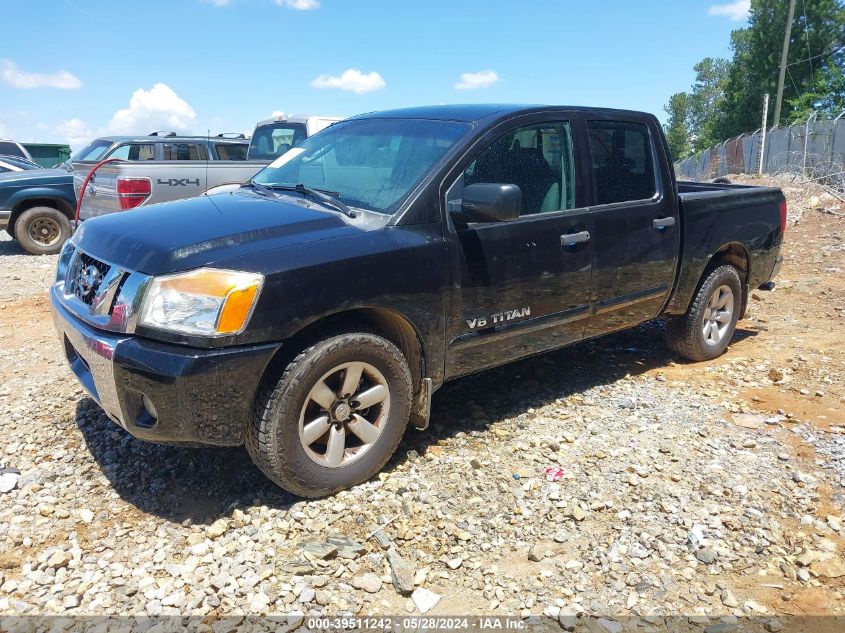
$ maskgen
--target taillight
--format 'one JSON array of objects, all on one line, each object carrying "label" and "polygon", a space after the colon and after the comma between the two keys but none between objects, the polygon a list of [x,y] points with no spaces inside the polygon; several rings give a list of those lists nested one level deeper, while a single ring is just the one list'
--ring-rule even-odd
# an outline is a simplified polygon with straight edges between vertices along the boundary
[{"label": "taillight", "polygon": [[785,233],[787,217],[787,205],[786,200],[782,200],[779,207],[780,215],[780,219],[782,235]]},{"label": "taillight", "polygon": [[126,210],[134,208],[142,204],[151,194],[151,184],[149,178],[119,178],[117,181],[117,194],[121,210]]}]

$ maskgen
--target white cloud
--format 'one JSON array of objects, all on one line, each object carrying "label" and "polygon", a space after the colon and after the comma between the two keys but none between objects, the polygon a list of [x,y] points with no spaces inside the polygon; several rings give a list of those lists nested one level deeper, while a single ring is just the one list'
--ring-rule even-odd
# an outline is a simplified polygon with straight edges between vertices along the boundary
[{"label": "white cloud", "polygon": [[709,7],[708,14],[712,16],[723,16],[727,17],[732,21],[739,21],[745,19],[749,12],[751,4],[751,0],[736,0],[725,4],[714,4]]},{"label": "white cloud", "polygon": [[484,88],[492,85],[500,81],[499,75],[494,70],[485,70],[487,71],[471,72],[461,74],[459,82],[454,85],[454,88],[460,90]]},{"label": "white cloud", "polygon": [[64,142],[71,146],[74,151],[81,148],[94,137],[94,133],[92,132],[84,121],[78,118],[73,118],[59,124],[55,130],[55,134]]},{"label": "white cloud", "polygon": [[53,143],[64,143],[70,145],[74,152],[84,146],[94,138],[97,134],[89,128],[86,122],[78,118],[72,118],[56,125],[50,125],[43,123],[37,123],[35,126],[37,133],[36,140]]},{"label": "white cloud", "polygon": [[128,108],[116,111],[106,126],[109,134],[147,134],[155,130],[190,131],[196,120],[196,113],[186,101],[181,98],[166,84],[157,83],[150,90],[138,89],[132,94]]},{"label": "white cloud", "polygon": [[310,10],[320,8],[320,0],[275,0],[275,4],[282,7],[298,10]]},{"label": "white cloud", "polygon": [[74,75],[64,70],[49,74],[30,73],[19,69],[15,63],[8,59],[1,59],[0,64],[0,79],[15,88],[28,89],[47,87],[63,89],[79,89],[82,85],[81,81]]},{"label": "white cloud", "polygon": [[201,0],[203,3],[210,4],[217,7],[221,7],[228,6],[232,4],[232,0]]},{"label": "white cloud", "polygon": [[386,82],[378,72],[373,71],[366,74],[355,68],[351,68],[346,70],[339,76],[322,75],[313,80],[310,84],[314,87],[322,89],[333,88],[353,92],[357,94],[361,94],[382,89],[386,86]]}]

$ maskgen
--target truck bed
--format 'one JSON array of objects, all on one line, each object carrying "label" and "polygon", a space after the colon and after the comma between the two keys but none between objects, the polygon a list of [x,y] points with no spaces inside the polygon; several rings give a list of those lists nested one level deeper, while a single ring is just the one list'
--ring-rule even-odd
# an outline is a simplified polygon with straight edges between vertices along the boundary
[{"label": "truck bed", "polygon": [[782,238],[780,206],[785,203],[783,193],[778,188],[731,184],[678,181],[677,186],[683,236],[676,287],[665,312],[672,314],[682,314],[686,309],[706,266],[716,251],[728,244],[734,245],[738,253],[744,253],[747,267],[747,286],[753,289],[770,279]]}]

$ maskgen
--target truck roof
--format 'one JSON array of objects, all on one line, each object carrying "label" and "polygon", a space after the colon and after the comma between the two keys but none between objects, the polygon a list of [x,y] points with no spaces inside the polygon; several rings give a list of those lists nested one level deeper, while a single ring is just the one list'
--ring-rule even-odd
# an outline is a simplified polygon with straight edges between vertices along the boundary
[{"label": "truck roof", "polygon": [[339,121],[343,119],[343,117],[323,115],[289,115],[282,114],[263,119],[256,124],[256,127],[259,127],[276,123],[293,123],[306,124],[311,119],[317,119],[335,121]]},{"label": "truck roof", "polygon": [[201,141],[230,142],[243,144],[249,142],[248,138],[221,137],[216,135],[208,136],[204,135],[188,136],[142,135],[135,135],[133,136],[103,136],[96,139],[100,141],[121,142],[149,143],[154,142],[165,142],[169,143],[187,141]]},{"label": "truck roof", "polygon": [[372,118],[413,118],[455,121],[474,123],[486,118],[542,111],[570,111],[575,110],[587,112],[624,114],[629,115],[642,115],[647,114],[642,112],[604,108],[533,104],[453,104],[447,105],[427,106],[370,112],[353,117],[353,119]]}]

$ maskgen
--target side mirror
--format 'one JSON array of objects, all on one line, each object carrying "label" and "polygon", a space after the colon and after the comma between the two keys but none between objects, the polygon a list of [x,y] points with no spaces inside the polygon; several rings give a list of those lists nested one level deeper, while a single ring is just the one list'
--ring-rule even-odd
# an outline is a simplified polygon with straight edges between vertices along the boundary
[{"label": "side mirror", "polygon": [[471,222],[506,222],[518,219],[522,210],[522,194],[519,186],[512,184],[490,183],[477,183],[466,186],[462,194],[461,213],[464,220]]}]

